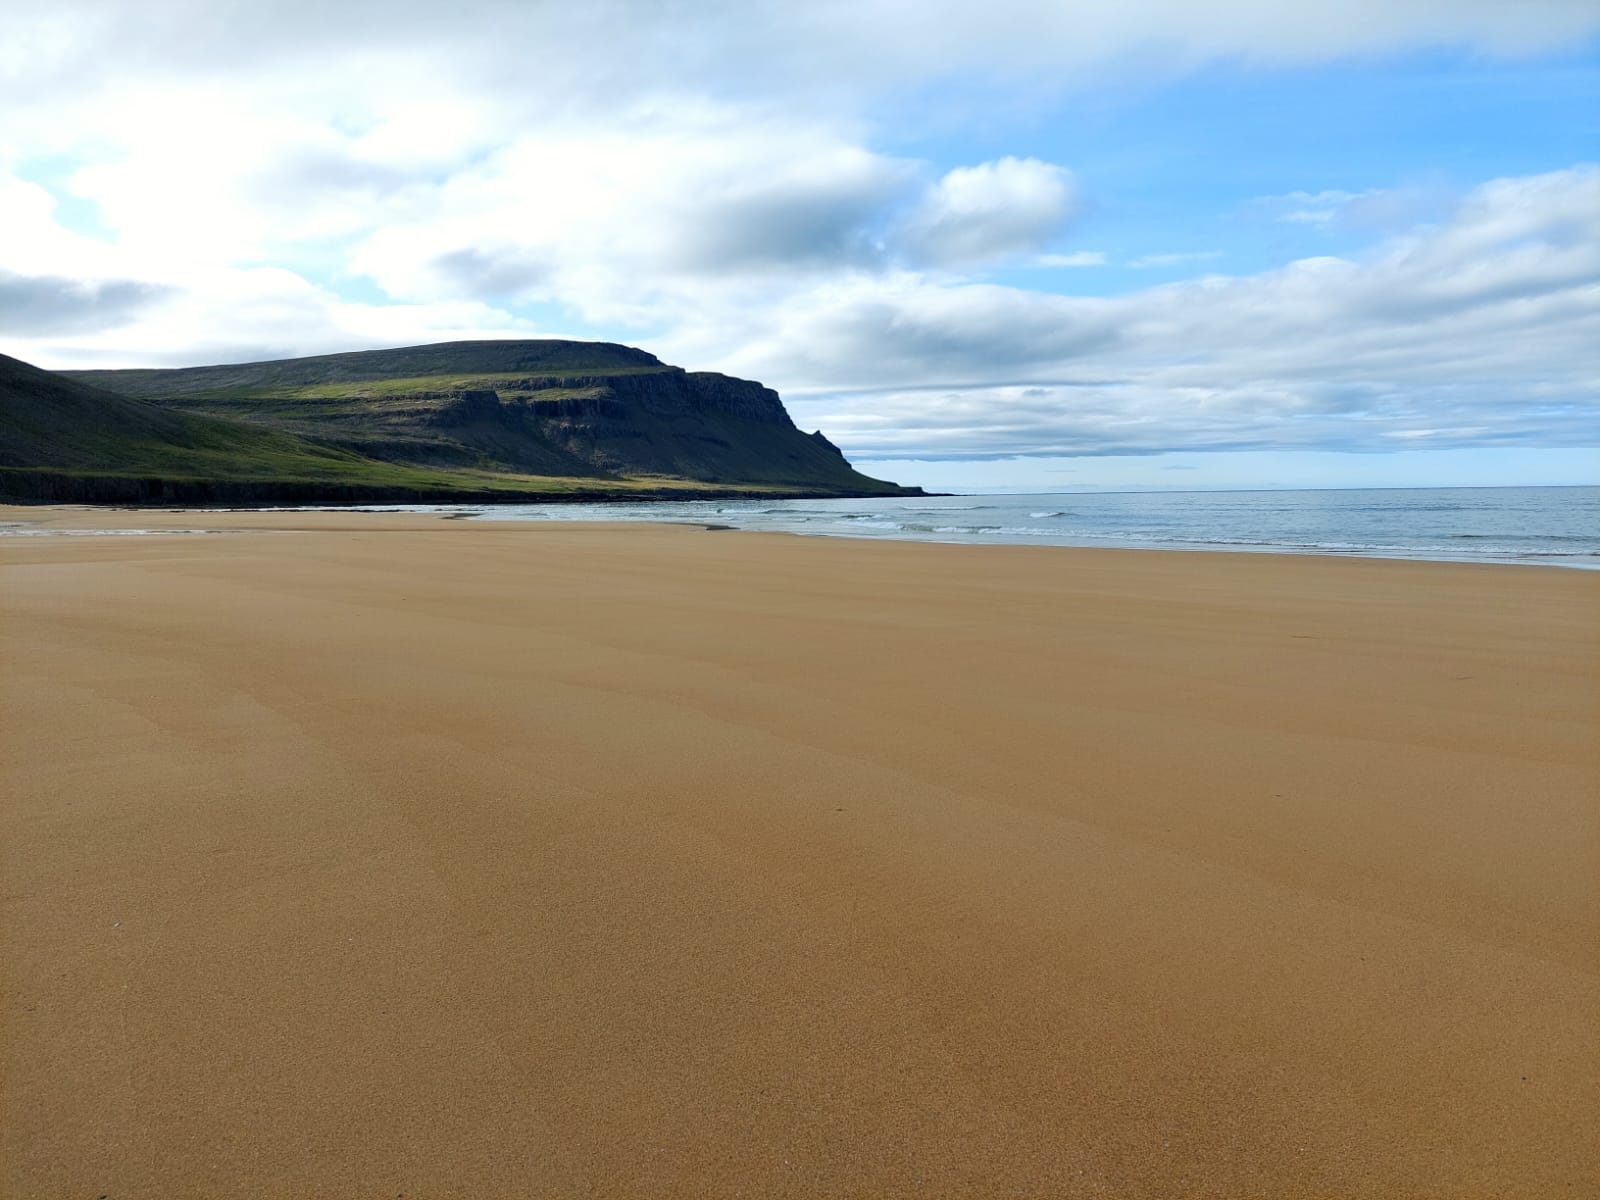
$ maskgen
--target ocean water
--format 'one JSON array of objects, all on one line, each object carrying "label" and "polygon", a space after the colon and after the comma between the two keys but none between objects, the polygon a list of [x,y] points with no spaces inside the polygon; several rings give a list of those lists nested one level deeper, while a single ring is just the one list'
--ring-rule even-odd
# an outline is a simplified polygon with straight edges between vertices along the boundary
[{"label": "ocean water", "polygon": [[[806,535],[961,543],[1329,554],[1346,556],[1534,564],[1600,569],[1600,487],[1493,488],[1005,494],[859,500],[633,502],[529,505],[369,505],[360,510],[444,512],[480,521],[625,521],[686,523]],[[25,522],[0,522],[0,537],[213,533],[206,529],[38,529]]]},{"label": "ocean water", "polygon": [[851,500],[715,501],[529,505],[455,508],[479,521],[636,521],[694,523],[810,535],[946,542],[1302,553],[1475,562],[1509,562],[1600,568],[1600,487],[1487,488],[1200,492],[1060,493]]}]

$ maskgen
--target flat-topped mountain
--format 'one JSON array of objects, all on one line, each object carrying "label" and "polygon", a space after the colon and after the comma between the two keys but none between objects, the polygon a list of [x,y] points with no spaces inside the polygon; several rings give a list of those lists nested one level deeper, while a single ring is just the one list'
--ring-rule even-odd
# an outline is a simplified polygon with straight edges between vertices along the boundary
[{"label": "flat-topped mountain", "polygon": [[157,502],[212,499],[239,502],[377,499],[498,500],[667,496],[860,496],[916,493],[857,473],[825,437],[797,430],[774,391],[754,382],[669,366],[641,350],[615,344],[543,341],[472,341],[251,363],[173,369],[48,372],[0,357],[0,494],[16,498]]}]

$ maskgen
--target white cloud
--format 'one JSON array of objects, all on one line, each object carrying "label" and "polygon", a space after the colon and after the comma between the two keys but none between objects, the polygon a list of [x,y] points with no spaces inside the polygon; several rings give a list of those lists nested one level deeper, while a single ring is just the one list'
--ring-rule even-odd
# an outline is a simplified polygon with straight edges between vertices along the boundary
[{"label": "white cloud", "polygon": [[1188,265],[1217,260],[1223,256],[1221,251],[1215,250],[1202,251],[1159,253],[1137,257],[1127,263],[1130,268],[1139,269],[1161,268],[1184,265]]},{"label": "white cloud", "polygon": [[1101,266],[1107,262],[1107,254],[1101,251],[1081,251],[1069,253],[1040,255],[1035,261],[1035,265],[1048,268],[1083,268]]},{"label": "white cloud", "polygon": [[1007,157],[997,161],[952,170],[930,188],[897,234],[901,247],[915,262],[935,266],[963,266],[1035,251],[1054,237],[1073,213],[1076,202],[1070,174],[1063,168],[1034,159]]},{"label": "white cloud", "polygon": [[879,458],[1145,452],[1165,449],[1553,443],[1579,445],[1600,441],[1600,392],[1593,369],[1593,346],[1600,343],[1600,167],[1582,167],[1539,176],[1493,181],[1466,195],[1453,222],[1390,240],[1360,259],[1313,258],[1252,277],[1213,276],[1110,298],[1068,298],[1020,290],[899,278],[793,299],[783,333],[735,357],[744,368],[790,381],[789,405],[853,453]]},{"label": "white cloud", "polygon": [[1393,232],[1425,221],[1434,222],[1446,220],[1460,197],[1444,180],[1429,178],[1394,187],[1353,192],[1331,188],[1315,193],[1298,191],[1279,196],[1262,197],[1253,204],[1280,222],[1310,226],[1320,230],[1340,230],[1348,232]]},{"label": "white cloud", "polygon": [[1294,192],[1282,197],[1266,198],[1262,203],[1275,204],[1282,209],[1277,214],[1276,219],[1283,222],[1327,226],[1339,217],[1350,203],[1359,199],[1362,194],[1336,190],[1325,190],[1317,193]]},{"label": "white cloud", "polygon": [[534,93],[555,105],[595,103],[620,92],[658,94],[708,86],[732,96],[784,94],[818,103],[915,81],[972,71],[1052,77],[1095,70],[1121,70],[1130,61],[1183,68],[1218,57],[1287,64],[1448,44],[1488,54],[1522,54],[1568,45],[1600,29],[1600,14],[1590,0],[1310,0],[1291,5],[1249,0],[1128,0],[1112,5],[1075,0],[927,0],[911,9],[901,0],[715,0],[665,5],[652,0],[589,0],[582,4],[529,4],[514,0],[464,0],[447,7],[418,0],[284,0],[268,5],[242,0],[154,0],[136,7],[117,0],[10,0],[0,44],[0,99],[9,111],[42,96],[47,104],[139,78],[234,77],[296,65],[347,79],[352,58],[365,65],[356,84],[368,91],[382,78],[417,100],[444,80],[481,79],[485,93]]},{"label": "white cloud", "polygon": [[915,165],[876,154],[804,124],[739,120],[735,114],[700,111],[666,125],[651,117],[606,131],[575,129],[516,139],[497,153],[439,183],[414,187],[383,224],[357,246],[348,265],[398,297],[517,298],[561,303],[589,320],[652,324],[700,303],[706,292],[738,298],[761,292],[773,278],[789,285],[880,262],[880,227],[916,174]]},{"label": "white cloud", "polygon": [[[58,367],[177,366],[262,360],[287,356],[424,343],[473,337],[541,336],[543,331],[504,312],[476,303],[384,304],[352,303],[288,270],[266,267],[227,270],[191,279],[190,286],[137,284],[140,293],[118,311],[107,312],[106,302],[130,299],[115,290],[107,297],[105,284],[88,295],[65,296],[60,303],[73,302],[64,319],[53,320],[48,335],[4,318],[4,280],[0,278],[1,353]],[[31,279],[33,303],[51,281]]]},{"label": "white cloud", "polygon": [[0,207],[7,215],[0,231],[0,352],[54,366],[175,365],[259,358],[460,337],[536,332],[529,324],[479,302],[439,302],[418,304],[352,303],[295,272],[278,267],[219,264],[203,256],[164,253],[160,243],[136,239],[133,245],[102,241],[66,230],[58,221],[52,196],[37,185],[0,173]]}]

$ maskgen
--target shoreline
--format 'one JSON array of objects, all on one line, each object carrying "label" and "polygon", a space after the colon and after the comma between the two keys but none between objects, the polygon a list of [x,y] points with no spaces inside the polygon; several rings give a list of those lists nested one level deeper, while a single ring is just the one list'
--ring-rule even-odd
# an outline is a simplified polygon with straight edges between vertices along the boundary
[{"label": "shoreline", "polygon": [[[1112,551],[1324,558],[1339,561],[1383,561],[1478,566],[1548,567],[1568,571],[1600,571],[1600,558],[1581,562],[1587,556],[1539,555],[1470,558],[1418,553],[1406,554],[1272,544],[1187,543],[1155,544],[1133,540],[1096,542],[943,539],[928,537],[748,527],[690,517],[679,519],[484,519],[477,506],[432,505],[422,508],[360,506],[212,507],[61,505],[16,505],[0,503],[0,539],[6,538],[6,525],[62,525],[72,513],[200,515],[217,516],[327,513],[331,514],[416,517],[473,524],[544,528],[556,525],[648,527],[657,526],[689,526],[712,531],[878,543],[981,547],[1010,547],[1027,550]],[[175,530],[124,526],[111,532],[229,532],[227,525],[214,530]],[[91,537],[92,531],[62,529],[58,532]],[[33,520],[25,519],[42,511],[47,516]],[[929,493],[929,498],[941,498],[945,494]],[[666,499],[648,503],[674,504]]]},{"label": "shoreline", "polygon": [[518,490],[512,487],[473,489],[440,489],[283,481],[165,479],[130,476],[84,476],[36,468],[0,467],[5,505],[53,507],[67,505],[135,509],[158,509],[177,504],[218,504],[245,510],[275,506],[257,496],[297,497],[291,502],[308,505],[372,504],[470,504],[474,505],[583,504],[734,500],[916,498],[938,494],[892,484],[886,491],[852,492],[792,487],[704,483],[676,486],[606,487],[601,479],[593,487],[575,487],[562,491]]},{"label": "shoreline", "polygon": [[[273,536],[0,538],[0,699],[7,735],[0,791],[0,1021],[0,1190],[16,1195],[937,1195],[1396,1197],[1563,1194],[1593,1178],[1600,1032],[1600,818],[1592,731],[1600,702],[1600,581],[1587,573],[1463,570],[1500,564],[1020,547],[998,554],[905,541],[715,536],[677,525],[453,522],[442,514],[244,512],[211,523]],[[121,516],[175,527],[194,512]]]}]

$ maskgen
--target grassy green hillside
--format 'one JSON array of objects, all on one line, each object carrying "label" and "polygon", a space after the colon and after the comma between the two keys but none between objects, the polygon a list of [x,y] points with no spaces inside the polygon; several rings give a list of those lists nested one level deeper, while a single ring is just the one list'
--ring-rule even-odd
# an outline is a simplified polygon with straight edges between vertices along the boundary
[{"label": "grassy green hillside", "polygon": [[374,466],[349,453],[267,429],[173,411],[76,382],[0,354],[0,468],[99,471],[114,470],[121,473],[241,478],[339,479]]},{"label": "grassy green hillside", "polygon": [[[875,494],[899,490],[855,473],[826,441],[805,436],[756,405],[750,420],[738,414],[751,397],[735,389],[732,401],[717,400],[704,384],[640,351],[604,344],[488,342],[184,370],[51,373],[0,354],[0,499],[100,503],[422,502],[762,495]],[[581,369],[581,378],[540,372]],[[101,382],[157,399],[128,396]]]},{"label": "grassy green hillside", "polygon": [[808,436],[794,428],[776,393],[756,383],[664,365],[646,352],[614,344],[555,341],[475,341],[255,363],[178,369],[71,372],[72,379],[139,397],[174,412],[221,417],[289,434],[375,461],[440,471],[589,481],[609,485],[682,487],[690,484],[839,495],[897,494],[903,489],[859,474],[821,434]]},{"label": "grassy green hillside", "polygon": [[379,384],[386,393],[440,378],[466,383],[491,377],[514,378],[531,375],[598,375],[664,372],[672,369],[645,351],[615,344],[546,340],[476,340],[376,351],[363,351],[249,363],[169,369],[136,369],[69,372],[65,373],[116,392],[145,397],[210,396],[241,399],[252,395],[292,395],[309,388],[323,395],[343,394],[347,384]]}]

